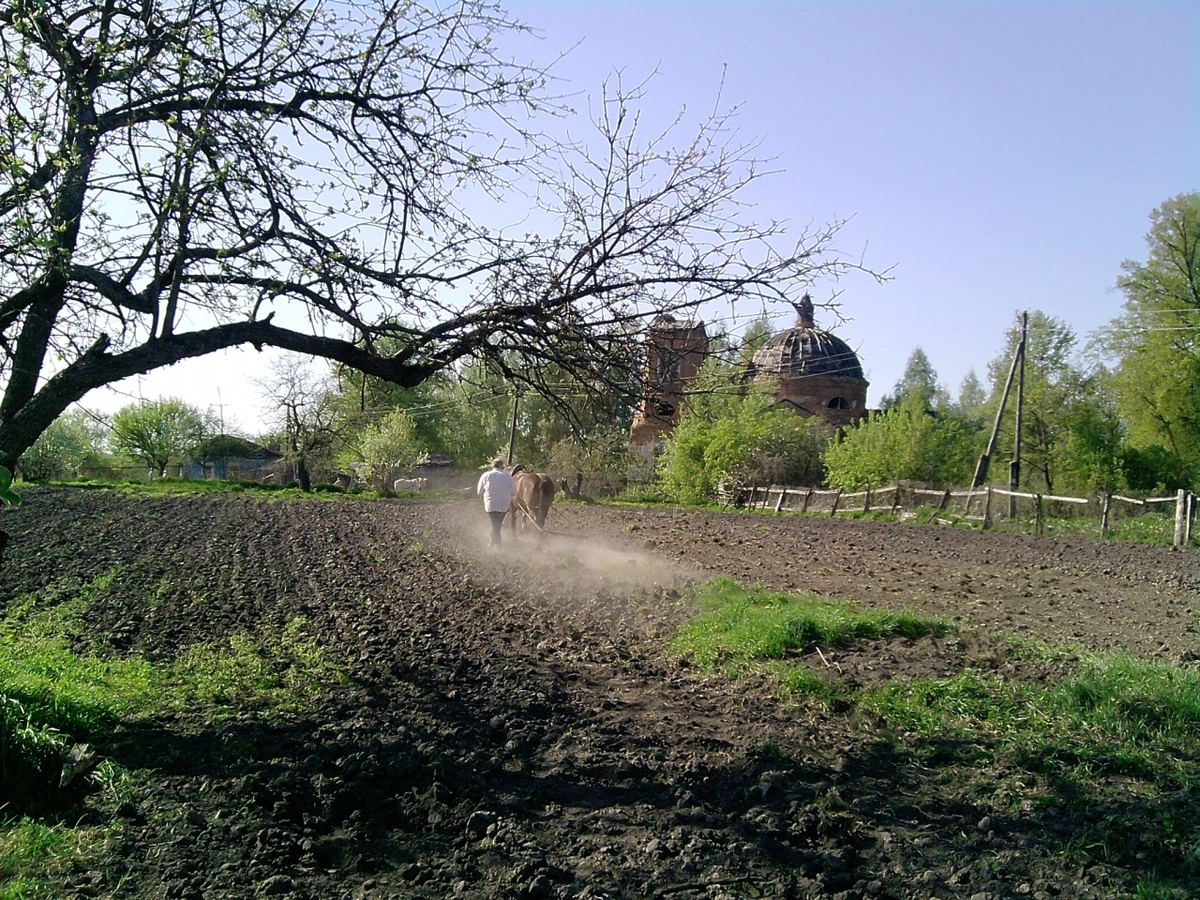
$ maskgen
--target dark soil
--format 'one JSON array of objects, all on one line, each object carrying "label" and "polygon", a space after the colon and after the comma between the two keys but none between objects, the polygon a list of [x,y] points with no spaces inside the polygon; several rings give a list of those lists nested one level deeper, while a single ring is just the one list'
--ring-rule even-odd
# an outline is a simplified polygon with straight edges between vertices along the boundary
[{"label": "dark soil", "polygon": [[[136,776],[104,861],[71,872],[63,897],[216,900],[220,898],[759,898],[1117,898],[1148,880],[1193,889],[1189,854],[1149,833],[1111,840],[1112,822],[1160,820],[1196,826],[1190,794],[1116,807],[1082,796],[1083,787],[996,761],[985,766],[938,765],[911,751],[911,739],[845,710],[785,703],[765,680],[709,677],[668,653],[665,640],[689,615],[687,586],[712,576],[946,617],[963,627],[946,637],[812,648],[798,661],[858,685],[995,668],[1011,678],[1054,678],[1052,665],[1024,660],[996,633],[1188,663],[1196,657],[1200,553],[1154,546],[1036,538],[890,523],[561,504],[552,511],[545,541],[521,535],[498,554],[485,551],[486,519],[474,501],[268,502],[251,494],[150,499],[104,490],[40,488],[3,516],[9,534],[0,604],[53,582],[116,574],[92,603],[79,651],[170,658],[194,644],[242,634],[276,635],[294,619],[353,675],[301,715],[260,714],[250,707],[213,721],[207,711],[129,724],[113,755]],[[85,822],[112,822],[85,797],[77,811]]]}]

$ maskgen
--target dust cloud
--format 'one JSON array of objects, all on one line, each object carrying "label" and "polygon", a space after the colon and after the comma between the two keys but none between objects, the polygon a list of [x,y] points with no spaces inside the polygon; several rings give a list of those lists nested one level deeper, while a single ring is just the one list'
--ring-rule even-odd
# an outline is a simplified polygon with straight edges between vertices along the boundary
[{"label": "dust cloud", "polygon": [[699,570],[665,558],[634,539],[624,542],[589,534],[573,516],[570,522],[554,522],[556,509],[552,509],[545,532],[539,534],[534,528],[513,530],[509,521],[505,525],[501,550],[488,548],[489,526],[484,513],[473,504],[438,504],[429,508],[441,537],[455,554],[469,563],[475,579],[491,588],[523,597],[560,614],[569,613],[586,620],[638,622],[642,631],[670,630],[691,615],[686,598],[694,585],[709,578]]}]

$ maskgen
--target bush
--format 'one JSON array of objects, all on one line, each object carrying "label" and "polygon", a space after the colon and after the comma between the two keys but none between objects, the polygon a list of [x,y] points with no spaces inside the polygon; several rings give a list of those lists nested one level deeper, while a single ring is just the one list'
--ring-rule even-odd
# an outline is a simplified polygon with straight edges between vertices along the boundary
[{"label": "bush", "polygon": [[63,415],[48,427],[21,457],[18,464],[19,475],[26,481],[48,481],[76,477],[84,466],[97,464],[101,456],[100,448],[103,440],[102,430],[86,412],[80,410]]},{"label": "bush", "polygon": [[925,410],[919,398],[906,400],[897,407],[870,417],[847,429],[843,441],[829,444],[824,457],[829,485],[843,490],[854,491],[886,485],[902,480],[909,480],[941,487],[948,487],[969,482],[973,473],[977,435],[968,423],[952,416],[940,416]]},{"label": "bush", "polygon": [[822,452],[833,431],[822,419],[805,419],[789,408],[778,406],[774,397],[763,390],[754,389],[744,394],[728,391],[686,411],[668,439],[657,467],[665,494],[682,503],[702,503],[711,498],[721,483],[767,482],[781,484],[820,484],[822,473]]}]

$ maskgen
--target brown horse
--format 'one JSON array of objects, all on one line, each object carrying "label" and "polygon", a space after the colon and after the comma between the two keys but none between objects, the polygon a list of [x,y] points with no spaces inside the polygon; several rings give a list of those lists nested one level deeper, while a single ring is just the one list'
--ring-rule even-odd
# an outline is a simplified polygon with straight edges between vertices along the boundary
[{"label": "brown horse", "polygon": [[510,471],[516,483],[516,494],[512,503],[512,530],[516,530],[518,518],[522,515],[529,521],[533,523],[539,533],[544,531],[546,519],[555,495],[556,490],[553,478],[543,473],[530,472],[522,465],[516,465]]}]

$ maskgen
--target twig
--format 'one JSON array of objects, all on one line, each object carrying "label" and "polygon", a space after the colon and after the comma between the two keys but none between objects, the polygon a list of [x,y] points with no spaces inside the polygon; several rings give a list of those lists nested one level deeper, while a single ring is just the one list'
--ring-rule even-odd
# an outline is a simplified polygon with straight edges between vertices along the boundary
[{"label": "twig", "polygon": [[831,665],[824,655],[819,646],[818,645],[815,649],[825,665],[828,667],[836,667],[840,674],[844,674],[840,663],[835,662],[832,666]]}]

